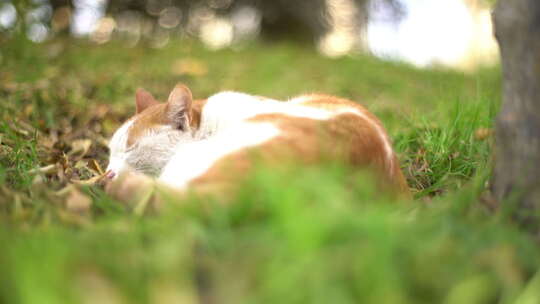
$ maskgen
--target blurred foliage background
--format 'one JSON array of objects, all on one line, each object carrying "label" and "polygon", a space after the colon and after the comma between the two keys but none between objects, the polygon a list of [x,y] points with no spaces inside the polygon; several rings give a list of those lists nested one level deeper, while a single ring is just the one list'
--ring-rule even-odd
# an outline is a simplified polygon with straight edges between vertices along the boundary
[{"label": "blurred foliage background", "polygon": [[157,48],[165,46],[172,39],[180,37],[195,37],[202,40],[204,44],[213,49],[241,45],[258,38],[275,40],[287,39],[316,46],[321,53],[330,56],[339,56],[354,52],[371,52],[375,55],[410,61],[418,65],[437,63],[468,68],[494,62],[496,55],[496,47],[491,35],[491,21],[489,17],[490,0],[443,0],[436,3],[423,0],[316,0],[296,1],[278,0],[274,1],[254,0],[92,0],[1,0],[0,5],[0,34],[4,40],[18,36],[26,37],[35,42],[40,42],[59,36],[88,37],[96,43],[105,43],[116,37],[123,39],[130,45],[145,43]]},{"label": "blurred foliage background", "polygon": [[[145,0],[92,1],[0,0],[0,245],[0,303],[486,303],[540,303],[540,251],[536,238],[518,229],[508,209],[495,211],[486,190],[490,168],[493,119],[500,103],[500,73],[489,20],[490,2],[477,0],[337,0],[285,1],[211,0],[205,1]],[[327,163],[311,167],[260,168],[225,205],[205,197],[175,201],[161,214],[147,214],[144,205],[125,205],[108,197],[93,180],[107,163],[107,138],[134,112],[133,96],[137,87],[144,87],[163,100],[176,82],[185,82],[200,99],[222,90],[235,90],[282,99],[307,92],[325,92],[361,102],[382,119],[392,139],[415,200],[394,202],[375,190],[367,175]]]}]

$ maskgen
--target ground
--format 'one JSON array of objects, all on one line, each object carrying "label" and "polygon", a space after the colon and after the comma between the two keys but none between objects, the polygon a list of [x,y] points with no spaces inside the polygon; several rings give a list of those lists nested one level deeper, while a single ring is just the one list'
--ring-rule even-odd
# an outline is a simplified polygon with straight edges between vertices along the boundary
[{"label": "ground", "polygon": [[[308,48],[284,43],[259,43],[234,50],[210,51],[191,40],[174,41],[162,50],[142,46],[127,48],[120,41],[99,46],[82,41],[56,40],[40,45],[13,42],[0,50],[0,244],[0,302],[13,303],[142,303],[237,302],[300,303],[511,303],[518,300],[535,304],[540,298],[540,288],[535,272],[540,263],[540,251],[530,236],[520,230],[507,215],[507,210],[493,211],[486,189],[490,168],[491,125],[500,100],[500,71],[496,66],[468,74],[441,69],[421,70],[399,63],[391,63],[360,55],[337,59],[324,58]],[[207,199],[194,198],[181,202],[171,200],[171,207],[159,214],[148,214],[141,205],[127,207],[111,199],[93,181],[106,165],[108,136],[134,111],[134,91],[142,86],[163,100],[178,81],[187,84],[198,99],[222,90],[236,90],[283,99],[307,92],[329,93],[359,101],[379,116],[391,135],[415,200],[395,202],[374,190],[367,176],[326,163],[315,167],[274,170],[262,167],[226,205]]]}]

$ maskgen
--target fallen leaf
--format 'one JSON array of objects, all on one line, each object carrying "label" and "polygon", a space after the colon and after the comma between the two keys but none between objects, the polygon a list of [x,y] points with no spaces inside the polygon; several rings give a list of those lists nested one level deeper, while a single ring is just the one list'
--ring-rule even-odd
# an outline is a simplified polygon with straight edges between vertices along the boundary
[{"label": "fallen leaf", "polygon": [[86,155],[90,149],[92,145],[92,141],[89,139],[80,139],[78,140],[74,140],[71,144],[71,150],[68,154],[68,155],[72,155],[79,154],[80,158]]},{"label": "fallen leaf", "polygon": [[25,116],[27,116],[27,117],[31,115],[34,111],[34,106],[33,104],[29,104],[25,106],[23,111]]},{"label": "fallen leaf", "polygon": [[208,69],[207,65],[203,62],[196,59],[188,58],[186,59],[181,59],[176,61],[172,66],[172,72],[177,75],[201,76],[208,74]]},{"label": "fallen leaf", "polygon": [[493,130],[489,128],[480,128],[476,130],[474,134],[475,139],[481,141],[486,139],[492,135],[493,134]]},{"label": "fallen leaf", "polygon": [[92,116],[97,119],[103,119],[111,110],[110,106],[105,104],[100,104],[102,105],[97,105],[93,112],[93,114]]},{"label": "fallen leaf", "polygon": [[99,175],[103,175],[105,173],[103,169],[102,169],[100,165],[95,159],[91,159],[88,163],[88,167],[93,170],[97,172]]},{"label": "fallen leaf", "polygon": [[29,136],[30,133],[27,131],[23,129],[15,127],[13,127],[13,130],[21,135],[26,136],[24,137]]},{"label": "fallen leaf", "polygon": [[73,166],[75,169],[79,169],[86,168],[87,166],[87,162],[82,160],[78,160]]},{"label": "fallen leaf", "polygon": [[104,174],[102,175],[98,175],[86,180],[71,180],[71,182],[77,185],[82,185],[86,186],[99,184],[102,180],[104,178]]},{"label": "fallen leaf", "polygon": [[52,164],[46,166],[30,170],[29,173],[34,174],[40,173],[43,174],[52,174],[57,172],[59,168],[57,165],[58,164]]},{"label": "fallen leaf", "polygon": [[460,152],[458,151],[459,152],[455,152],[450,155],[450,159],[456,159],[460,156]]},{"label": "fallen leaf", "polygon": [[2,85],[2,88],[8,92],[14,92],[18,90],[19,88],[19,84],[15,82],[7,82]]}]

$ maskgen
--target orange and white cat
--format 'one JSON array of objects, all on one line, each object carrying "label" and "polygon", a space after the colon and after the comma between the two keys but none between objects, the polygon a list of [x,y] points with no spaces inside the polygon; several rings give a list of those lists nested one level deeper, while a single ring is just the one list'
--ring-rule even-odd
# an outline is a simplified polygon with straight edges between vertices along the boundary
[{"label": "orange and white cat", "polygon": [[309,164],[327,160],[338,160],[359,168],[371,168],[384,184],[400,193],[407,193],[408,189],[389,138],[379,120],[358,103],[328,95],[304,95],[285,101],[281,101],[235,92],[222,92],[203,100],[193,100],[190,90],[183,85],[177,85],[170,94],[166,103],[157,102],[151,94],[141,89],[136,91],[136,114],[117,130],[110,141],[110,160],[106,175],[112,180],[126,170],[151,176],[160,184],[179,190],[188,190],[218,184],[234,183],[253,166],[254,160],[277,164],[286,161]]}]

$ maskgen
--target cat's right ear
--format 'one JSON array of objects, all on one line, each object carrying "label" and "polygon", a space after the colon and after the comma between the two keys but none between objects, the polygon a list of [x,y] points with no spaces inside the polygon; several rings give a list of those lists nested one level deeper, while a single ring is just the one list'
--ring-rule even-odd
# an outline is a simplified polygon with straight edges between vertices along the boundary
[{"label": "cat's right ear", "polygon": [[192,94],[188,87],[178,83],[170,94],[168,98],[166,109],[166,113],[168,120],[175,128],[186,131],[190,128],[189,124],[191,120]]},{"label": "cat's right ear", "polygon": [[136,92],[136,114],[138,114],[143,111],[147,108],[154,105],[159,104],[159,102],[147,91],[141,88],[138,88]]}]

